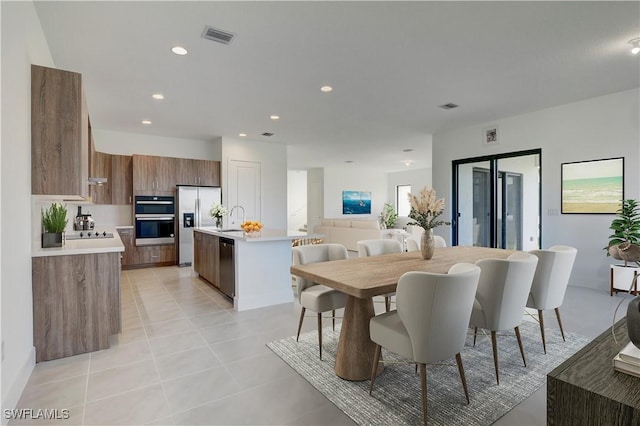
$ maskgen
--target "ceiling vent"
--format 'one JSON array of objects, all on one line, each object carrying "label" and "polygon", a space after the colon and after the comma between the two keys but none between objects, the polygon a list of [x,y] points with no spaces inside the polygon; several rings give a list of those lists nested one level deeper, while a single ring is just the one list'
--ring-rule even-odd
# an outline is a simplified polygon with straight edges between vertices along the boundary
[{"label": "ceiling vent", "polygon": [[459,105],[452,103],[446,103],[448,104],[440,105],[440,108],[447,110],[453,109],[458,107]]},{"label": "ceiling vent", "polygon": [[261,134],[263,135],[261,136],[270,137],[274,135],[274,133],[266,132],[265,132]]},{"label": "ceiling vent", "polygon": [[210,26],[206,26],[202,34],[203,38],[214,41],[224,44],[229,44],[235,36],[235,34],[215,28]]}]

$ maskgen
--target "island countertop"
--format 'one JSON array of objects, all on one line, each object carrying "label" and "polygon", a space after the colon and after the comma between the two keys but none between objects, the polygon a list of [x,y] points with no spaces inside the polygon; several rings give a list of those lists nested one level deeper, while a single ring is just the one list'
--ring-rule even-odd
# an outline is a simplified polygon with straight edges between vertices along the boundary
[{"label": "island countertop", "polygon": [[113,232],[114,238],[108,238],[85,239],[69,240],[65,240],[63,247],[43,248],[37,246],[32,249],[32,257],[60,256],[73,255],[93,254],[98,253],[123,252],[125,248],[117,232]]},{"label": "island countertop", "polygon": [[249,236],[242,231],[226,231],[213,227],[201,227],[193,229],[195,231],[217,236],[241,241],[252,242],[277,241],[296,240],[302,238],[321,238],[322,234],[310,234],[305,232],[270,229],[264,228],[255,236]]}]

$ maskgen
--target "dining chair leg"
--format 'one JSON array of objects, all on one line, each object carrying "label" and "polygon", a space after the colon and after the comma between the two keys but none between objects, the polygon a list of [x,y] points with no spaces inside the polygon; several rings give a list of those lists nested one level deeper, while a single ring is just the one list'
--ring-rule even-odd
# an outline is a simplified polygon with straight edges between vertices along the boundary
[{"label": "dining chair leg", "polygon": [[477,334],[478,327],[474,327],[474,333],[473,346],[475,347],[476,342]]},{"label": "dining chair leg", "polygon": [[520,327],[516,327],[514,328],[518,343],[523,361],[525,368],[526,366],[526,361],[523,347],[520,333],[519,328]]},{"label": "dining chair leg", "polygon": [[468,404],[470,403],[470,399],[469,397],[467,384],[464,370],[460,353],[457,353],[455,357],[456,357],[456,361],[457,363],[460,376],[464,391],[466,397],[467,403]]},{"label": "dining chair leg", "polygon": [[301,312],[297,334],[296,339],[296,341],[298,341],[301,330],[302,325],[306,309],[307,308],[302,307]]},{"label": "dining chair leg", "polygon": [[318,331],[319,354],[320,360],[322,360],[322,313],[318,313],[317,315]]},{"label": "dining chair leg", "polygon": [[563,341],[566,341],[561,320],[559,308],[555,308],[555,311],[557,319],[560,329],[563,339]]},{"label": "dining chair leg", "polygon": [[538,309],[539,323],[541,333],[543,348],[544,353],[546,354],[546,348],[545,335],[544,328],[543,311]]},{"label": "dining chair leg", "polygon": [[372,369],[370,382],[369,393],[371,396],[374,384],[377,374],[376,375],[381,352],[381,346],[377,344],[374,353],[374,359],[372,365]]},{"label": "dining chair leg", "polygon": [[391,298],[392,297],[386,296],[385,297],[385,308],[386,312],[390,312]]},{"label": "dining chair leg", "polygon": [[333,331],[335,331],[335,310],[332,310],[332,323]]},{"label": "dining chair leg", "polygon": [[491,331],[492,348],[493,350],[494,365],[496,376],[497,383],[499,386],[499,375],[498,364],[499,366],[498,359],[497,344],[496,331]]},{"label": "dining chair leg", "polygon": [[427,426],[427,381],[426,364],[420,362],[420,370],[422,395],[422,399],[423,421],[425,426]]}]

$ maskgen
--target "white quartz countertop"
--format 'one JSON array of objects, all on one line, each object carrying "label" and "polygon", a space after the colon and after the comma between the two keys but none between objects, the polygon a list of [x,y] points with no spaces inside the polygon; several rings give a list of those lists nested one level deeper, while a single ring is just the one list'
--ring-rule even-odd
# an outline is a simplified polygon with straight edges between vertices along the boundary
[{"label": "white quartz countertop", "polygon": [[224,231],[214,227],[200,227],[198,228],[194,228],[194,231],[202,232],[208,234],[226,238],[254,243],[255,242],[295,240],[301,238],[309,238],[322,237],[322,234],[310,234],[305,232],[291,231],[264,228],[256,235],[247,236],[243,231]]},{"label": "white quartz countertop", "polygon": [[60,256],[69,255],[77,255],[101,253],[122,252],[125,250],[124,246],[117,232],[113,232],[114,236],[113,238],[80,239],[76,240],[66,240],[62,247],[45,248],[35,247],[32,251],[32,257]]}]

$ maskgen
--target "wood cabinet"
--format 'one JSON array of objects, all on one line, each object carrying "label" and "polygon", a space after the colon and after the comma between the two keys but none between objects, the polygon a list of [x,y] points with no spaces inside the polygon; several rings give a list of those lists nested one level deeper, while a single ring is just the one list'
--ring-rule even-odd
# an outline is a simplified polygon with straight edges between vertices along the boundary
[{"label": "wood cabinet", "polygon": [[208,281],[215,286],[219,288],[219,237],[195,231],[194,232],[194,270],[204,279]]},{"label": "wood cabinet", "polygon": [[207,160],[187,159],[179,158],[181,159],[176,159],[176,174],[177,184],[189,185],[212,186],[220,186],[220,162]]},{"label": "wood cabinet", "polygon": [[176,184],[176,159],[169,157],[164,157],[140,155],[133,155],[133,189],[135,193],[143,192],[164,193],[174,193]]},{"label": "wood cabinet", "polygon": [[36,362],[60,358],[103,349],[110,348],[109,337],[121,331],[120,307],[120,252],[79,255],[39,257],[32,258],[32,269],[34,344],[36,352]]},{"label": "wood cabinet", "polygon": [[122,260],[121,264],[124,269],[126,269],[137,264],[137,253],[135,243],[135,230],[132,228],[121,228],[117,230],[117,231],[123,243],[125,250],[122,254]]},{"label": "wood cabinet", "polygon": [[83,92],[81,75],[77,73],[33,65],[31,69],[31,139],[32,195],[61,195],[67,198],[85,198],[89,196],[88,182],[89,170],[89,131],[88,114]]},{"label": "wood cabinet", "polygon": [[91,185],[90,190],[92,201],[96,204],[112,204],[112,175],[112,156],[113,155],[95,151],[92,157],[90,175],[92,177],[106,178],[107,180],[106,184],[96,185]]},{"label": "wood cabinet", "polygon": [[171,265],[175,264],[175,245],[171,244],[164,245],[136,246],[137,258],[137,266],[148,265],[154,265],[158,266],[163,265]]},{"label": "wood cabinet", "polygon": [[111,184],[111,203],[119,205],[132,204],[132,197],[133,181],[132,156],[122,155],[111,155],[111,176],[110,180]]}]

